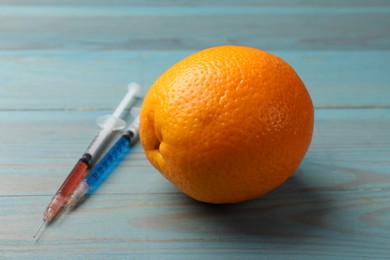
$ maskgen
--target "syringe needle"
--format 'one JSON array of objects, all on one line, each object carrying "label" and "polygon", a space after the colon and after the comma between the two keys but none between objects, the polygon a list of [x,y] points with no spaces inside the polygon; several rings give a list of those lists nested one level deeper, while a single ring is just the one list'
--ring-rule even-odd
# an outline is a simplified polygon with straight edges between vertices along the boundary
[{"label": "syringe needle", "polygon": [[38,234],[39,232],[46,222],[46,220],[44,220],[36,232],[33,237],[34,239]]},{"label": "syringe needle", "polygon": [[94,160],[103,148],[105,148],[107,142],[113,133],[113,132],[125,128],[125,122],[119,117],[126,108],[134,99],[135,96],[138,91],[139,87],[135,82],[128,85],[128,91],[119,104],[112,115],[105,116],[99,119],[98,123],[101,128],[85,152],[77,162],[65,180],[52,198],[44,213],[43,220],[49,223],[58,216],[66,205],[70,197],[77,186],[86,176],[90,167],[92,166]]}]

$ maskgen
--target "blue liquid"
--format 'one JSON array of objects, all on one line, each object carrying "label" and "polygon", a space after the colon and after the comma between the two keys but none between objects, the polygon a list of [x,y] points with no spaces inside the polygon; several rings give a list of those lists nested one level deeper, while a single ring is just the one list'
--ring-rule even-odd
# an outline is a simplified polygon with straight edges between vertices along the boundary
[{"label": "blue liquid", "polygon": [[89,185],[89,189],[88,194],[90,194],[96,190],[100,185],[113,171],[132,149],[129,138],[124,135],[119,139],[107,153],[93,168],[88,175],[84,181]]}]

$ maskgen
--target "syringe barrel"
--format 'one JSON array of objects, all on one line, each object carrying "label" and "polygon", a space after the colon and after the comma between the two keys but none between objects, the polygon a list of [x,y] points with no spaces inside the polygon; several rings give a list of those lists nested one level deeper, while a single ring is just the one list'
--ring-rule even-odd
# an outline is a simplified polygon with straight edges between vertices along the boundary
[{"label": "syringe barrel", "polygon": [[73,193],[69,199],[68,204],[70,206],[75,206],[80,199],[84,197],[84,195],[88,192],[89,188],[89,185],[84,181],[82,181],[76,188]]},{"label": "syringe barrel", "polygon": [[66,203],[66,199],[61,194],[57,194],[53,196],[52,200],[46,209],[43,216],[43,220],[49,222],[56,217],[57,217],[64,207]]},{"label": "syringe barrel", "polygon": [[104,127],[97,133],[95,137],[90,144],[85,152],[86,154],[90,154],[92,158],[95,158],[100,152],[101,151],[111,135],[114,131],[114,126],[116,121],[124,121],[120,119],[111,116],[107,116],[105,124]]},{"label": "syringe barrel", "polygon": [[51,201],[45,210],[43,219],[49,221],[49,222],[60,214],[62,210],[67,204],[70,197],[77,185],[84,179],[88,172],[87,170],[88,166],[87,162],[82,159],[81,158],[76,164],[66,179],[53,197]]},{"label": "syringe barrel", "polygon": [[87,168],[89,167],[89,163],[85,162],[84,160],[80,159],[76,164],[57,192],[56,195],[61,195],[65,197],[69,197],[73,192],[77,185],[85,178],[88,173]]},{"label": "syringe barrel", "polygon": [[99,154],[102,149],[109,138],[114,131],[123,129],[126,124],[124,120],[120,119],[120,117],[123,112],[133,101],[137,92],[141,89],[137,83],[130,83],[128,87],[128,92],[123,98],[120,103],[115,110],[112,115],[105,116],[98,118],[98,125],[102,128],[95,137],[87,149],[85,153],[90,154],[94,159],[97,154]]},{"label": "syringe barrel", "polygon": [[111,173],[114,170],[130,151],[131,149],[129,137],[124,134],[114,145],[107,153],[92,169],[88,175],[85,181],[89,186],[89,190],[88,193],[92,193]]}]

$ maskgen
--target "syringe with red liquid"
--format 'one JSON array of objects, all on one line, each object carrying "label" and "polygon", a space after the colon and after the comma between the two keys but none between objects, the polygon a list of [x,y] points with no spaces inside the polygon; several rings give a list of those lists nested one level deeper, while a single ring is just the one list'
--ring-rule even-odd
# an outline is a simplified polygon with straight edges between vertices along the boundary
[{"label": "syringe with red liquid", "polygon": [[33,237],[37,235],[42,227],[46,222],[50,222],[59,215],[68,203],[69,199],[80,182],[85,178],[88,173],[88,169],[92,166],[91,163],[96,159],[95,157],[101,152],[109,138],[114,131],[124,129],[126,124],[120,117],[123,112],[135,98],[135,96],[139,89],[138,83],[130,83],[128,87],[128,91],[112,115],[109,115],[98,118],[97,122],[101,129],[97,134],[85,152],[76,164],[68,176],[58,190],[47,207],[43,215],[43,222]]}]

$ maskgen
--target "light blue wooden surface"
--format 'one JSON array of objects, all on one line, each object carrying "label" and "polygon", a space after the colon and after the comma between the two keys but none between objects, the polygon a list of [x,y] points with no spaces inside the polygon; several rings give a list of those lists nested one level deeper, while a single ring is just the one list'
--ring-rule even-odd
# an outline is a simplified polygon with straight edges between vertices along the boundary
[{"label": "light blue wooden surface", "polygon": [[[379,259],[390,259],[390,2],[385,0],[323,1],[284,0],[210,1],[112,1],[40,0],[32,2],[24,0],[1,0],[0,6],[0,258],[11,259],[33,258],[38,259],[68,258],[73,259]],[[310,150],[298,170],[283,186],[256,200],[241,204],[215,206],[195,202],[179,192],[148,163],[139,143],[135,150],[97,192],[78,208],[47,228],[37,243],[31,237],[41,222],[42,212],[78,157],[82,153],[97,130],[95,117],[109,113],[124,93],[126,84],[133,80],[142,84],[144,94],[155,79],[175,62],[199,49],[221,44],[237,44],[253,46],[275,53],[293,66],[307,85],[316,109],[315,132]]]}]

